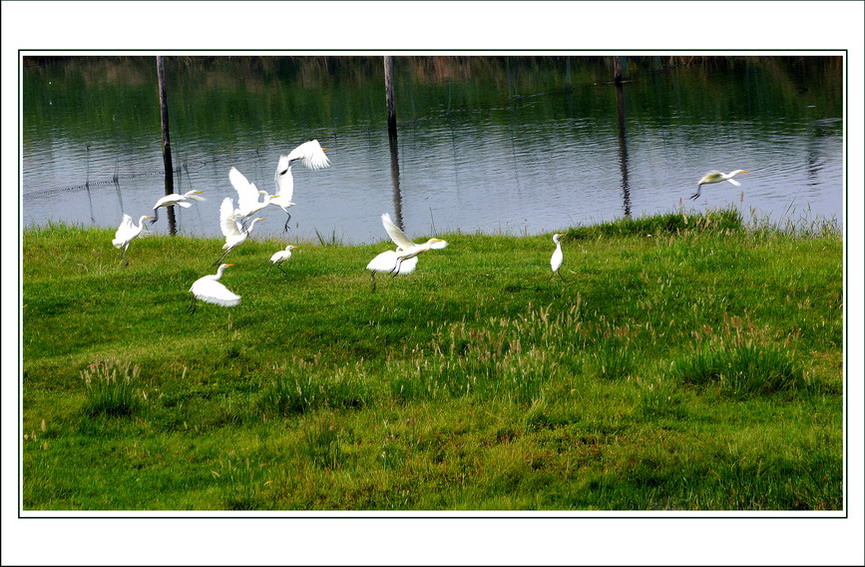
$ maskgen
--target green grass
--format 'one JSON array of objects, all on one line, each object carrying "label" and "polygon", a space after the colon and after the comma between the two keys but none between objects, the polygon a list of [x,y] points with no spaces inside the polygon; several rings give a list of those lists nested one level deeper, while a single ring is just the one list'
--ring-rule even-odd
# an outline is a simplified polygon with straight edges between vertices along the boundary
[{"label": "green grass", "polygon": [[150,236],[131,243],[128,267],[120,265],[108,230],[52,225],[24,232],[23,341],[24,509],[29,510],[562,510],[837,510],[842,508],[842,347],[843,343],[842,240],[838,230],[793,231],[744,226],[736,213],[723,211],[703,216],[670,215],[570,229],[564,242],[566,282],[548,278],[549,238],[450,234],[448,249],[426,253],[411,277],[380,278],[373,294],[364,264],[390,244],[343,246],[334,237],[305,244],[285,266],[289,278],[267,269],[269,256],[285,243],[255,238],[231,253],[223,282],[243,299],[234,309],[204,304],[190,314],[188,288],[220,254],[220,240]]}]

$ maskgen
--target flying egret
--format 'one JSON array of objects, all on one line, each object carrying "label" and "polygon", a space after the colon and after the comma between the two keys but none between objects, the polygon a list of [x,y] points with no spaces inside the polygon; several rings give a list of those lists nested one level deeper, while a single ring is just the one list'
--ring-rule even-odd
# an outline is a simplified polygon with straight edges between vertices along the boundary
[{"label": "flying egret", "polygon": [[701,189],[702,185],[709,184],[719,183],[723,181],[727,181],[735,186],[741,186],[741,183],[731,178],[741,173],[746,173],[750,171],[746,170],[735,170],[726,174],[716,170],[714,170],[705,174],[698,182],[698,189],[696,193],[690,197],[692,200],[698,198],[701,193]]},{"label": "flying egret", "polygon": [[221,264],[217,270],[216,274],[203,276],[194,282],[189,290],[192,294],[193,298],[189,309],[194,313],[196,306],[195,299],[210,303],[227,307],[238,305],[242,297],[227,289],[227,287],[218,281],[222,276],[224,270],[235,264]]},{"label": "flying egret", "polygon": [[284,227],[284,232],[288,231],[291,215],[287,209],[296,204],[292,202],[294,187],[291,167],[294,162],[299,160],[312,170],[328,167],[330,163],[325,153],[328,148],[322,148],[317,140],[312,140],[298,146],[288,154],[280,157],[274,177],[277,188],[276,196],[271,198],[270,204],[280,207],[288,215]]},{"label": "flying egret", "polygon": [[552,238],[556,246],[550,260],[550,264],[552,271],[550,278],[554,277],[557,273],[563,281],[564,279],[559,270],[563,261],[563,254],[560,239],[563,235],[558,233],[555,233]]},{"label": "flying egret", "polygon": [[126,252],[130,243],[133,239],[139,236],[144,229],[144,220],[152,218],[149,216],[141,216],[137,227],[133,222],[132,219],[128,214],[124,214],[121,223],[118,228],[112,241],[114,247],[120,249],[122,248],[121,259],[126,261],[127,265]]},{"label": "flying egret", "polygon": [[251,232],[256,222],[265,219],[261,217],[253,219],[248,227],[244,228],[242,224],[236,217],[232,197],[226,197],[223,201],[220,207],[220,213],[221,229],[225,237],[226,241],[223,247],[225,251],[219,259],[213,265],[220,264],[227,254],[236,247],[245,241]]},{"label": "flying egret", "polygon": [[[247,220],[255,214],[266,207],[272,200],[276,196],[270,195],[265,191],[257,189],[254,183],[250,182],[241,172],[234,167],[229,170],[229,178],[231,183],[238,195],[238,205],[233,214],[244,224]],[[263,201],[259,201],[260,194],[264,196]]]},{"label": "flying egret", "polygon": [[290,244],[283,250],[281,250],[273,254],[270,259],[271,264],[268,268],[268,272],[275,264],[285,277],[286,274],[281,265],[281,264],[289,259],[292,255],[292,250],[293,250],[299,247]]},{"label": "flying egret", "polygon": [[181,194],[183,195],[174,193],[164,196],[157,200],[153,207],[154,215],[150,223],[153,224],[158,221],[158,209],[176,205],[186,208],[192,207],[191,206],[190,200],[203,201],[207,200],[199,196],[203,192],[194,190]]},{"label": "flying egret", "polygon": [[[371,277],[372,291],[374,292],[376,288],[375,279],[374,277],[376,273],[394,273],[398,256],[402,249],[389,250],[379,254],[369,262],[366,268],[371,271]],[[399,269],[396,272],[397,275],[407,275],[411,273],[415,270],[418,260],[417,256],[407,259],[400,263]]]}]

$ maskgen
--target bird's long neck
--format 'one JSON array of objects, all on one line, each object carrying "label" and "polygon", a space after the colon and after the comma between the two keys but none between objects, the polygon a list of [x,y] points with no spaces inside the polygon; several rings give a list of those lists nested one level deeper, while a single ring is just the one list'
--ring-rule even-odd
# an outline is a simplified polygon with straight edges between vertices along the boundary
[{"label": "bird's long neck", "polygon": [[221,265],[214,276],[212,276],[214,281],[218,280],[221,278],[224,271],[225,267],[224,265]]},{"label": "bird's long neck", "polygon": [[137,229],[141,229],[145,220],[147,217],[148,216],[144,215],[140,217]]},{"label": "bird's long neck", "polygon": [[251,232],[254,226],[259,219],[257,218],[251,221],[245,232],[247,233],[247,234]]}]

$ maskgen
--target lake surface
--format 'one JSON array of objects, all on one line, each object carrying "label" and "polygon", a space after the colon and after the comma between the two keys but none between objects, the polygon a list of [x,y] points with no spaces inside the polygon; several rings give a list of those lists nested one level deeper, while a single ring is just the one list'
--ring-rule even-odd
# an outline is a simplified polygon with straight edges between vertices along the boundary
[{"label": "lake surface", "polygon": [[[176,192],[201,189],[208,201],[175,211],[180,234],[220,237],[218,207],[224,196],[236,197],[227,175],[234,165],[262,190],[275,191],[273,176],[279,155],[312,138],[328,148],[332,167],[314,172],[296,164],[291,229],[285,240],[335,239],[347,244],[386,240],[379,218],[384,211],[398,217],[412,238],[454,231],[533,235],[596,222],[678,210],[699,211],[731,205],[776,223],[843,219],[843,60],[839,57],[626,57],[625,84],[614,87],[611,57],[394,57],[398,141],[397,177],[389,144],[382,57],[177,57],[165,57]],[[164,192],[155,57],[75,57],[25,60],[22,75],[23,107],[23,223],[25,227],[54,221],[116,228],[124,212],[138,220]],[[704,186],[701,198],[691,201],[699,177],[709,170],[749,169],[738,177],[741,188],[727,183]],[[252,236],[283,236],[284,212],[268,206]],[[169,231],[163,210],[153,233]]]}]

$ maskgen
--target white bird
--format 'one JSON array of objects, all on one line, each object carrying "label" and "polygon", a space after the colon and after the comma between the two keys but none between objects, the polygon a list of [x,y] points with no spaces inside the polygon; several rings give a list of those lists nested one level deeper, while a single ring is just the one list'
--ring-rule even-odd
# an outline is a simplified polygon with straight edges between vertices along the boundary
[{"label": "white bird", "polygon": [[290,244],[283,250],[281,250],[273,254],[270,259],[271,264],[268,268],[268,272],[275,264],[285,277],[286,273],[281,266],[281,264],[289,259],[292,255],[292,250],[293,250],[299,247]]},{"label": "white bird", "polygon": [[[243,223],[259,211],[265,208],[272,200],[276,196],[268,194],[265,190],[258,190],[254,183],[250,182],[241,172],[234,167],[229,170],[229,178],[231,183],[238,195],[238,205],[233,214]],[[264,196],[263,201],[259,201],[260,194]]]},{"label": "white bird", "polygon": [[223,201],[220,207],[220,226],[226,240],[223,246],[224,253],[214,265],[219,264],[231,250],[238,246],[245,241],[251,232],[256,222],[265,219],[261,217],[253,219],[248,227],[244,228],[242,224],[236,216],[232,198],[227,196]]},{"label": "white bird", "polygon": [[735,170],[726,174],[716,170],[714,170],[706,173],[698,182],[698,189],[696,193],[690,197],[692,200],[698,198],[701,193],[701,185],[719,183],[725,181],[727,181],[735,186],[740,186],[742,184],[732,178],[741,173],[746,173],[750,171],[746,170]]},{"label": "white bird", "polygon": [[557,233],[552,236],[553,242],[557,245],[550,259],[550,264],[552,271],[550,278],[557,274],[564,280],[564,279],[559,270],[563,261],[563,254],[560,239],[563,235]]},{"label": "white bird", "polygon": [[[399,253],[401,249],[389,250],[379,254],[369,262],[365,269],[371,270],[372,291],[375,291],[376,287],[374,277],[376,273],[394,273]],[[399,268],[396,272],[397,275],[407,275],[411,273],[415,270],[418,260],[417,256],[407,259],[400,263]]]},{"label": "white bird", "polygon": [[133,222],[132,219],[128,214],[124,214],[121,222],[115,234],[115,238],[111,241],[114,247],[120,249],[122,248],[121,259],[126,261],[127,265],[129,260],[126,260],[126,252],[131,241],[135,238],[139,236],[144,229],[144,220],[152,218],[149,216],[141,216],[137,227]]},{"label": "white bird", "polygon": [[294,187],[291,167],[295,161],[301,161],[310,169],[315,170],[327,167],[331,164],[325,154],[326,148],[322,148],[317,140],[312,140],[298,146],[288,154],[280,156],[274,177],[277,188],[276,196],[271,198],[270,204],[280,207],[288,215],[284,228],[284,232],[288,230],[288,226],[291,216],[288,209],[296,204],[292,202]]},{"label": "white bird", "polygon": [[195,299],[210,303],[228,307],[240,304],[241,297],[227,289],[227,287],[218,282],[226,268],[233,266],[235,264],[221,264],[215,275],[207,275],[200,278],[193,283],[189,290],[192,293],[193,299],[189,309],[194,312],[196,306]]},{"label": "white bird", "polygon": [[158,221],[158,209],[176,205],[186,208],[192,207],[191,206],[190,200],[203,201],[207,200],[199,196],[203,192],[194,190],[181,194],[183,195],[174,193],[164,196],[157,200],[153,207],[154,215],[150,223],[153,224]]},{"label": "white bird", "polygon": [[[410,240],[405,234],[392,220],[388,212],[381,215],[382,224],[391,239],[397,246],[396,252],[390,250],[391,254],[385,253],[380,254],[366,267],[372,271],[373,287],[375,291],[374,274],[385,269],[372,269],[377,267],[390,268],[385,270],[394,277],[401,273],[412,273],[416,264],[416,256],[431,249],[443,249],[449,244],[442,239],[432,238],[421,244],[417,244]],[[406,267],[406,271],[403,270],[404,262],[414,259],[414,263]]]}]

